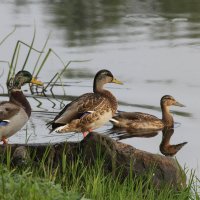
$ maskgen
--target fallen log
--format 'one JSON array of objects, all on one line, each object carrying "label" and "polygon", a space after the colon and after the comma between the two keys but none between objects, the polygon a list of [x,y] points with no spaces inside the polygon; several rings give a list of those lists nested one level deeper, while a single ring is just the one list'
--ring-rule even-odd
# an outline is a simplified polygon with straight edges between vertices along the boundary
[{"label": "fallen log", "polygon": [[4,156],[4,161],[6,161],[7,154],[10,153],[12,160],[13,165],[18,166],[26,162],[30,159],[38,164],[46,155],[45,162],[53,162],[53,166],[57,167],[61,161],[63,153],[64,153],[68,161],[72,161],[79,156],[83,157],[85,162],[92,165],[97,159],[99,154],[104,155],[104,167],[105,171],[110,172],[115,175],[121,174],[122,179],[128,176],[130,173],[135,176],[139,176],[143,175],[153,168],[153,176],[152,180],[155,185],[159,188],[162,184],[167,184],[172,186],[176,188],[184,187],[186,183],[185,182],[185,175],[183,171],[176,160],[170,157],[150,153],[145,151],[139,150],[131,146],[114,140],[107,136],[102,135],[95,132],[89,133],[85,139],[78,143],[72,143],[64,142],[52,144],[18,144],[0,145],[0,154]]}]

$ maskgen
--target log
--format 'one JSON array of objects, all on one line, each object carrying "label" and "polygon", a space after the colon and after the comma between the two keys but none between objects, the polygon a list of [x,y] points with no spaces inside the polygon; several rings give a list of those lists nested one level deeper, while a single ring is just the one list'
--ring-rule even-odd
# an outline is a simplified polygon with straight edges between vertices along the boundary
[{"label": "log", "polygon": [[151,153],[137,149],[129,145],[116,141],[109,137],[95,132],[92,132],[85,137],[85,139],[78,143],[71,143],[65,142],[50,144],[18,144],[0,145],[0,152],[2,156],[3,154],[6,162],[6,154],[10,152],[12,160],[13,166],[18,166],[22,165],[30,160],[30,159],[36,163],[39,163],[44,157],[46,154],[46,162],[53,162],[53,166],[57,167],[60,162],[61,162],[63,153],[66,155],[68,161],[74,161],[77,157],[77,155],[81,156],[87,164],[94,164],[99,155],[99,154],[104,155],[104,167],[105,171],[111,173],[115,176],[120,175],[122,179],[126,178],[130,173],[134,176],[142,176],[146,173],[153,168],[153,176],[152,180],[154,185],[159,188],[164,184],[167,184],[178,189],[179,188],[185,187],[186,183],[185,174],[178,163],[174,158]]}]

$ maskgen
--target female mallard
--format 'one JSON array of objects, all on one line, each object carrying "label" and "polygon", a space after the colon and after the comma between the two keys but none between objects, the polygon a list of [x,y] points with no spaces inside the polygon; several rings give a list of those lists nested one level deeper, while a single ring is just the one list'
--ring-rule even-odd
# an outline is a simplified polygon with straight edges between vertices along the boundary
[{"label": "female mallard", "polygon": [[107,70],[100,70],[95,76],[93,84],[93,93],[87,93],[80,96],[76,99],[70,103],[66,105],[64,109],[56,116],[54,120],[47,124],[52,125],[52,131],[54,130],[59,133],[70,132],[82,132],[84,137],[85,137],[87,133],[94,129],[99,128],[113,117],[117,109],[117,102],[116,98],[112,94],[112,93],[107,90],[103,89],[104,84],[111,83],[121,84],[123,83],[114,78],[111,72]]},{"label": "female mallard", "polygon": [[131,130],[137,130],[141,129],[142,130],[146,129],[151,130],[160,130],[164,128],[162,127],[173,127],[174,125],[174,121],[172,116],[170,113],[169,107],[173,105],[182,107],[185,106],[176,101],[173,97],[169,95],[166,95],[162,97],[160,102],[162,111],[162,120],[152,115],[144,113],[138,112],[120,112],[110,120],[113,123],[114,127],[121,128],[125,128]]},{"label": "female mallard", "polygon": [[1,142],[2,140],[5,145],[7,143],[6,139],[14,134],[18,131],[25,125],[29,118],[31,114],[31,107],[29,103],[23,93],[20,87],[26,83],[31,83],[39,85],[43,84],[39,81],[33,78],[31,74],[27,71],[19,71],[14,78],[12,87],[10,90],[10,94],[9,92],[10,97],[9,101],[0,102],[0,140]]}]

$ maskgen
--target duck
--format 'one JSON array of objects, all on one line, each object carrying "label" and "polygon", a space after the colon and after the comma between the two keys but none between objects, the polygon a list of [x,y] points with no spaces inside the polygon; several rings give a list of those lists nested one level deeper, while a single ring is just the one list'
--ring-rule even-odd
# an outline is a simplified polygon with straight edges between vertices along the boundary
[{"label": "duck", "polygon": [[189,142],[184,142],[177,144],[171,145],[170,142],[171,136],[172,136],[174,132],[174,128],[168,127],[164,127],[162,131],[162,140],[160,144],[160,151],[163,155],[167,156],[171,156],[171,157],[177,154],[178,150],[179,152],[181,148]]},{"label": "duck", "polygon": [[133,131],[136,130],[161,130],[165,127],[174,127],[174,120],[172,115],[169,110],[170,106],[174,106],[185,107],[184,105],[178,102],[175,98],[170,95],[165,95],[161,98],[160,102],[162,113],[162,119],[150,114],[139,112],[118,112],[110,121],[113,125],[114,128],[122,128]]},{"label": "duck", "polygon": [[21,88],[24,84],[29,83],[30,83],[42,86],[43,84],[42,82],[37,80],[38,79],[33,78],[30,72],[23,70],[17,73],[14,78],[12,85],[9,89],[9,101],[4,101],[0,102],[0,141],[4,142],[3,143],[3,144],[7,144],[7,138],[10,137],[20,130],[27,122],[31,115],[31,107],[28,101],[22,91]]},{"label": "duck", "polygon": [[53,121],[50,121],[47,125],[52,127],[50,132],[54,131],[58,133],[77,132],[82,132],[84,138],[89,132],[102,126],[107,122],[113,117],[117,110],[118,105],[117,100],[113,94],[109,90],[104,89],[104,85],[108,83],[123,84],[122,82],[116,79],[110,71],[106,69],[102,69],[96,73],[93,83],[93,93],[86,93],[80,96],[65,106],[63,110],[55,117]]}]

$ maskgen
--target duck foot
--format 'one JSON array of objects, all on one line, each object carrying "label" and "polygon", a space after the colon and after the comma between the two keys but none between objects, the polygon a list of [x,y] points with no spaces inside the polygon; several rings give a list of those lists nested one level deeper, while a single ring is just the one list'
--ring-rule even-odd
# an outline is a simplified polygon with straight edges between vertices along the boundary
[{"label": "duck foot", "polygon": [[3,143],[4,144],[8,144],[7,139],[6,141],[6,137],[2,137],[1,140]]},{"label": "duck foot", "polygon": [[84,138],[91,132],[92,132],[92,129],[90,129],[87,131],[82,133]]}]

